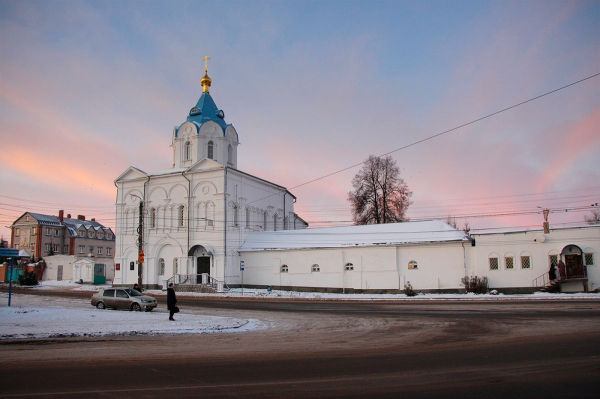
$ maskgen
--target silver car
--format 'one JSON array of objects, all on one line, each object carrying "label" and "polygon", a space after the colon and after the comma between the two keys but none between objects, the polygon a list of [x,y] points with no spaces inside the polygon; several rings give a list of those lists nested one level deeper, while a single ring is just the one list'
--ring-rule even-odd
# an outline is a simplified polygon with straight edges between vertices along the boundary
[{"label": "silver car", "polygon": [[91,305],[99,309],[113,308],[116,309],[128,309],[134,311],[142,311],[140,310],[151,311],[158,306],[155,298],[142,294],[135,290],[127,288],[111,288],[109,289],[105,289],[95,294],[91,298]]}]

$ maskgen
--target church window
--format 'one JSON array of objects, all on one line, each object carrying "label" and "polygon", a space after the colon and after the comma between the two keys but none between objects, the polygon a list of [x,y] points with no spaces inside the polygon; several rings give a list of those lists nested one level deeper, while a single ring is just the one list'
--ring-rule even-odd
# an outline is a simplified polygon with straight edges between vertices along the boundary
[{"label": "church window", "polygon": [[318,264],[314,264],[313,266],[312,264],[312,272],[320,272],[320,266]]},{"label": "church window", "polygon": [[159,261],[159,275],[164,275],[165,273],[165,260],[162,258],[160,258]]},{"label": "church window", "polygon": [[228,145],[228,163],[229,165],[233,165],[233,150],[231,145]]},{"label": "church window", "polygon": [[276,231],[277,231],[277,214],[273,215],[273,230]]},{"label": "church window", "polygon": [[184,205],[180,205],[178,209],[178,226],[180,227],[184,227],[185,225],[185,207]]},{"label": "church window", "polygon": [[498,254],[491,254],[489,257],[489,266],[490,270],[499,270]]},{"label": "church window", "polygon": [[191,144],[188,140],[185,144],[185,160],[191,160]]},{"label": "church window", "polygon": [[173,275],[179,274],[178,273],[178,260],[179,259],[175,258],[173,260]]},{"label": "church window", "polygon": [[511,270],[514,269],[514,257],[510,255],[506,255],[508,256],[505,256],[505,267],[507,270]]},{"label": "church window", "polygon": [[208,144],[208,150],[207,154],[208,158],[213,159],[214,159],[213,154],[213,149],[214,145],[212,141],[209,141]]},{"label": "church window", "polygon": [[527,254],[522,254],[521,257],[521,268],[524,269],[530,269],[531,267],[531,256]]},{"label": "church window", "polygon": [[266,210],[264,213],[263,226],[263,230],[266,231],[267,229],[268,216],[268,212]]},{"label": "church window", "polygon": [[284,264],[283,266],[282,264],[280,271],[281,269],[281,273],[288,273],[288,266]]},{"label": "church window", "polygon": [[246,208],[246,227],[248,228],[252,227],[250,226],[251,222],[251,215],[250,208]]},{"label": "church window", "polygon": [[156,208],[152,208],[150,212],[151,216],[150,221],[150,227],[152,228],[156,228]]},{"label": "church window", "polygon": [[354,267],[352,263],[347,263],[345,266],[345,271],[353,271],[354,269]]},{"label": "church window", "polygon": [[593,253],[585,253],[584,256],[585,264],[586,266],[590,266],[594,265]]},{"label": "church window", "polygon": [[550,266],[551,265],[553,267],[557,267],[558,263],[558,255],[549,255]]},{"label": "church window", "polygon": [[238,220],[238,206],[236,205],[234,205],[233,208],[234,226],[238,226],[239,221]]},{"label": "church window", "polygon": [[417,261],[411,260],[408,264],[408,269],[418,269],[418,266]]}]

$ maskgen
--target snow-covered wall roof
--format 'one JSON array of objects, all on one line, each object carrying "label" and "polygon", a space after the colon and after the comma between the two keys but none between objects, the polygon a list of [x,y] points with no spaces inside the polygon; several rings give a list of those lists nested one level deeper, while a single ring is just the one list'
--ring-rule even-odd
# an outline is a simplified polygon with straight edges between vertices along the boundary
[{"label": "snow-covered wall roof", "polygon": [[[481,229],[474,229],[470,232],[471,236],[480,235],[505,234],[519,233],[538,232],[543,232],[543,227],[537,228],[513,228]],[[550,230],[557,230],[589,228],[599,228],[600,225],[592,225],[585,223],[574,225],[550,226]]]},{"label": "snow-covered wall roof", "polygon": [[469,237],[462,232],[441,221],[424,221],[420,222],[412,222],[372,225],[294,230],[253,232],[239,249],[240,252],[248,251],[298,249],[311,248],[330,248],[362,246],[395,245],[469,241]]}]

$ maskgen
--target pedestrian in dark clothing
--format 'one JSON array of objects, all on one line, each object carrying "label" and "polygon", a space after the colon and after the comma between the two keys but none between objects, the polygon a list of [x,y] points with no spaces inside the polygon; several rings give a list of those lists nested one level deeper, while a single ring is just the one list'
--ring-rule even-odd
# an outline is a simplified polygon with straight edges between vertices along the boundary
[{"label": "pedestrian in dark clothing", "polygon": [[176,313],[176,306],[177,300],[176,295],[174,289],[174,285],[173,283],[169,283],[167,291],[167,307],[170,313],[169,319],[170,321],[174,321],[173,315]]},{"label": "pedestrian in dark clothing", "polygon": [[133,287],[133,289],[141,293],[142,291],[142,290],[138,284],[136,282]]},{"label": "pedestrian in dark clothing", "polygon": [[558,264],[559,276],[560,279],[565,279],[566,277],[566,267],[562,260],[560,260]]},{"label": "pedestrian in dark clothing", "polygon": [[554,265],[552,263],[550,266],[549,273],[549,277],[550,281],[552,281],[556,279],[556,269]]}]

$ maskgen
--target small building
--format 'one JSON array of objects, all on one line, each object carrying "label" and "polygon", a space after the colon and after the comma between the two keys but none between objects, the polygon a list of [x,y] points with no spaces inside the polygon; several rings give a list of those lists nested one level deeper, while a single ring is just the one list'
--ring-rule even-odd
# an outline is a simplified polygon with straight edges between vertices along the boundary
[{"label": "small building", "polygon": [[56,255],[43,258],[46,264],[42,280],[46,281],[49,280],[78,282],[92,284],[103,284],[108,281],[113,281],[115,272],[114,262],[114,258],[110,257],[79,257],[72,255]]},{"label": "small building", "polygon": [[92,255],[114,258],[115,250],[115,235],[112,230],[93,219],[89,220],[82,214],[73,219],[69,213],[64,218],[64,211],[59,209],[58,216],[47,215],[30,212],[26,212],[11,225],[11,247],[18,249],[27,249],[34,259],[44,258],[48,256],[61,254],[79,257],[88,257]]}]

